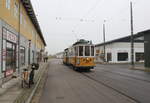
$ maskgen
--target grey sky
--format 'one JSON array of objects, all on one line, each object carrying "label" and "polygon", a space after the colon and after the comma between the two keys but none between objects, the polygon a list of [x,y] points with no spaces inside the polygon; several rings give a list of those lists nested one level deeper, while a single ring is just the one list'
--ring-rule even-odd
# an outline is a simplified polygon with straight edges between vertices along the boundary
[{"label": "grey sky", "polygon": [[[73,43],[78,39],[84,38],[85,39],[92,40],[94,44],[95,43],[99,43],[103,41],[103,34],[102,27],[104,19],[106,20],[106,40],[110,40],[121,37],[125,36],[130,35],[130,17],[129,10],[130,12],[129,6],[130,0],[31,0],[42,30],[44,36],[47,43],[47,49],[50,54],[53,54],[62,51]],[[133,1],[134,21],[134,33],[136,33],[143,30],[150,29],[150,16],[149,12],[150,8],[150,0],[131,0]],[[80,22],[82,18],[84,21]],[[56,19],[56,17],[58,18],[60,19]]]}]

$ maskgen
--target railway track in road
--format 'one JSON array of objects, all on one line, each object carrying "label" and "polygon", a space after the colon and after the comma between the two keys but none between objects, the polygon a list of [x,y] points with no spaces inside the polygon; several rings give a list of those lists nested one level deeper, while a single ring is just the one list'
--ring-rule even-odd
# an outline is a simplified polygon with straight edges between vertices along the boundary
[{"label": "railway track in road", "polygon": [[120,76],[122,76],[130,78],[144,82],[150,83],[150,81],[148,80],[143,79],[135,77],[128,75],[116,72],[113,72],[108,70],[100,69],[101,71],[109,73],[116,74]]},{"label": "railway track in road", "polygon": [[134,101],[137,103],[142,103],[140,101],[135,98],[134,98],[131,96],[130,96],[127,94],[109,85],[101,81],[97,80],[94,78],[90,76],[85,73],[81,72],[81,74],[88,78],[89,79],[90,79],[96,82],[97,83],[98,83],[116,92]]}]

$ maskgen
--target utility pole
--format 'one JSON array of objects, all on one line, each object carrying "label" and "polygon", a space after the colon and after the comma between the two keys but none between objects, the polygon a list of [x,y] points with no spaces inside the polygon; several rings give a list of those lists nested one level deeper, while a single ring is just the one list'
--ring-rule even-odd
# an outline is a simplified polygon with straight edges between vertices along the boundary
[{"label": "utility pole", "polygon": [[134,42],[133,29],[133,11],[132,2],[130,2],[130,9],[131,23],[131,66],[134,67]]},{"label": "utility pole", "polygon": [[103,37],[104,49],[104,62],[106,62],[105,55],[106,52],[105,47],[105,23],[106,21],[104,19],[103,28]]}]

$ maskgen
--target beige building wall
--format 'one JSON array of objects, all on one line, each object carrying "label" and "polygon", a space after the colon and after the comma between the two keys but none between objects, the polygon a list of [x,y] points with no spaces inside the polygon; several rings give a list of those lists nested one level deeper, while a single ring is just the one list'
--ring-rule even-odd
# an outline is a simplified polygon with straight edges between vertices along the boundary
[{"label": "beige building wall", "polygon": [[[20,12],[20,34],[27,38],[28,40],[32,40],[30,41],[38,47],[36,48],[42,49],[44,46],[44,44],[39,35],[36,29],[31,21],[31,20],[28,15],[24,7],[21,2],[19,3],[20,0],[0,0],[0,19],[1,19],[11,26],[13,28],[18,32],[19,32],[19,10]],[[9,1],[11,2],[6,2]],[[20,11],[19,9],[20,6]],[[10,3],[10,7],[9,5]]]}]

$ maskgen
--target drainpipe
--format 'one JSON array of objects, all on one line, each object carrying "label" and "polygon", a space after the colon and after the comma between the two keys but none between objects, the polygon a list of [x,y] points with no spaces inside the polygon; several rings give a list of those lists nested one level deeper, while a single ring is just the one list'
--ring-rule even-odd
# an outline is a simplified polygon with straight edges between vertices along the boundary
[{"label": "drainpipe", "polygon": [[21,11],[21,1],[19,0],[19,21],[18,34],[18,72],[20,75],[20,36],[21,26],[20,22],[21,18],[21,13],[20,15]]}]

